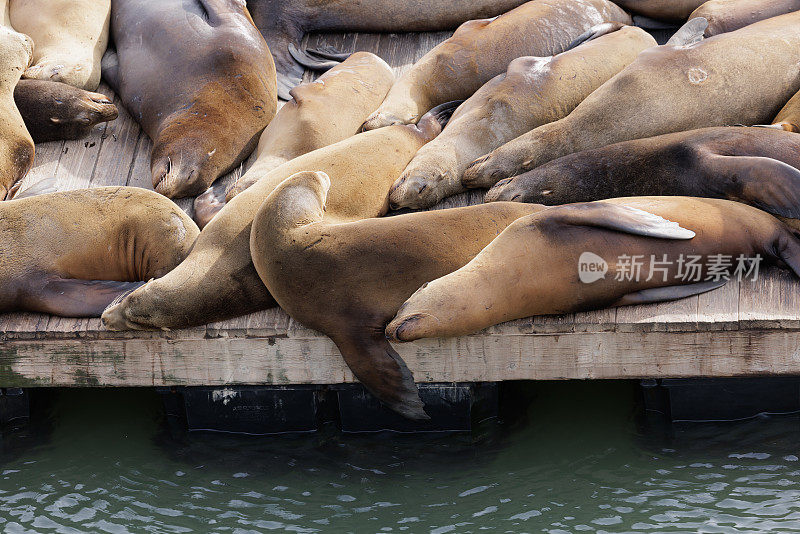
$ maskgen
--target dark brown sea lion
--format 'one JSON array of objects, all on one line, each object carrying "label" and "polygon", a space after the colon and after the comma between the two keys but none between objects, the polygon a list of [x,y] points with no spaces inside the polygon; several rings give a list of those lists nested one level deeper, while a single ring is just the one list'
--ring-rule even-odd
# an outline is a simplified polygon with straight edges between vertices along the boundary
[{"label": "dark brown sea lion", "polygon": [[391,207],[428,208],[447,196],[463,191],[460,175],[472,161],[535,127],[562,118],[598,87],[633,61],[642,50],[656,45],[656,41],[644,30],[630,26],[619,28],[619,23],[607,23],[591,29],[588,36],[578,38],[581,43],[558,55],[545,58],[526,56],[512,60],[507,71],[488,82],[458,108],[441,134],[420,149],[393,186],[390,195]]},{"label": "dark brown sea lion", "polygon": [[31,311],[78,317],[99,316],[103,309],[117,296],[152,278],[162,276],[179,264],[188,253],[199,231],[191,219],[173,202],[151,191],[132,187],[104,187],[54,193],[0,203],[0,302],[0,311]]},{"label": "dark brown sea lion", "polygon": [[296,320],[331,337],[356,377],[387,406],[407,417],[426,419],[411,372],[385,338],[384,328],[402,302],[424,282],[451,272],[464,265],[513,221],[544,208],[529,204],[499,203],[354,221],[344,220],[325,210],[331,180],[322,172],[307,171],[296,174],[282,182],[262,205],[254,219],[250,239],[250,250],[256,270],[278,304]]},{"label": "dark brown sea lion", "polygon": [[256,151],[256,162],[221,196],[217,184],[195,199],[195,218],[202,229],[212,217],[221,210],[225,203],[254,183],[268,172],[293,158],[344,139],[357,133],[364,120],[380,104],[394,81],[394,75],[390,67],[376,55],[366,52],[357,52],[313,82],[294,87],[290,92],[292,99],[282,107],[261,135]]},{"label": "dark brown sea lion", "polygon": [[154,189],[172,199],[199,194],[221,175],[233,168],[252,152],[260,133],[273,117],[277,108],[274,65],[269,50],[242,2],[233,0],[117,0],[112,4],[111,29],[116,51],[110,49],[103,61],[103,74],[133,117],[153,140],[151,167]]},{"label": "dark brown sea lion", "polygon": [[800,136],[776,129],[733,127],[716,127],[676,133],[618,143],[561,157],[526,173],[499,182],[486,195],[486,201],[518,201],[556,205],[618,197],[660,195],[678,195],[720,198],[747,203],[780,217],[800,219]]},{"label": "dark brown sea lion", "polygon": [[632,64],[596,90],[563,119],[537,128],[513,140],[474,162],[463,174],[462,183],[468,187],[490,187],[501,179],[519,174],[567,154],[628,140],[705,127],[739,124],[753,125],[768,122],[800,87],[800,63],[795,55],[800,46],[800,11],[758,22],[735,31],[721,34],[688,46],[659,46],[643,51]]},{"label": "dark brown sea lion", "polygon": [[30,79],[21,79],[14,88],[14,101],[34,142],[43,142],[68,139],[76,139],[86,136],[95,125],[116,119],[118,115],[117,108],[108,97],[102,94],[87,91],[59,82]]},{"label": "dark brown sea lion", "polygon": [[29,78],[63,82],[75,87],[91,91],[97,90],[101,77],[101,61],[108,44],[111,0],[11,0],[9,4],[10,21],[14,29],[30,36],[35,42],[33,63],[25,72],[24,77]]},{"label": "dark brown sea lion", "polygon": [[332,185],[327,208],[330,214],[345,220],[356,220],[380,216],[388,210],[388,191],[391,184],[420,147],[438,134],[452,109],[434,110],[416,125],[399,125],[359,134],[296,158],[267,173],[253,185],[233,198],[211,221],[203,230],[186,260],[168,275],[144,285],[107,309],[102,316],[105,327],[116,330],[131,329],[178,328],[203,324],[248,313],[273,306],[275,302],[258,276],[251,259],[249,242],[252,220],[266,197],[286,178],[298,172],[311,169],[324,171],[330,178]]},{"label": "dark brown sea lion", "polygon": [[301,52],[297,49],[305,32],[408,32],[446,30],[455,28],[461,23],[473,19],[497,16],[522,4],[525,0],[473,0],[465,2],[454,2],[447,0],[415,0],[411,2],[390,0],[294,0],[286,1],[264,0],[248,0],[247,5],[257,26],[265,38],[274,56],[278,75],[278,88],[280,99],[291,100],[289,90],[300,82],[306,65],[310,68],[332,66],[340,58],[336,55],[330,55],[312,50]]},{"label": "dark brown sea lion", "polygon": [[692,12],[689,18],[702,17],[708,20],[709,24],[704,34],[707,37],[736,30],[750,24],[769,18],[800,10],[800,0],[708,0]]},{"label": "dark brown sea lion", "polygon": [[[700,199],[688,197],[632,197],[554,207],[517,220],[463,268],[424,285],[402,306],[385,330],[390,339],[402,341],[467,334],[501,322],[534,315],[567,313],[612,306],[664,301],[699,293],[724,285],[727,276],[746,275],[762,259],[772,263],[782,261],[800,275],[800,240],[789,228],[767,213],[741,203],[717,199]],[[587,256],[597,266],[592,277],[582,268]],[[700,267],[689,269],[689,261]]]},{"label": "dark brown sea lion", "polygon": [[473,20],[461,25],[451,37],[434,48],[424,56],[396,82],[381,105],[363,125],[368,130],[395,124],[414,123],[428,110],[445,102],[467,99],[489,80],[505,71],[512,60],[524,56],[546,57],[561,53],[577,38],[594,26],[607,22],[631,23],[630,17],[612,2],[605,0],[533,0],[494,19]]}]

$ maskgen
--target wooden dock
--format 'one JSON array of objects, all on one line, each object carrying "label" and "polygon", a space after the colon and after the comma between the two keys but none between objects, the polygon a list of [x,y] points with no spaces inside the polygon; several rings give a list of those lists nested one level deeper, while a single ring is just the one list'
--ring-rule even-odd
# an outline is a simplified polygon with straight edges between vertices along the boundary
[{"label": "wooden dock", "polygon": [[[800,374],[800,283],[788,272],[770,268],[755,281],[732,282],[719,290],[670,303],[604,310],[560,316],[531,318],[502,324],[475,335],[458,338],[425,340],[396,346],[419,382],[459,382],[528,379],[581,379]],[[0,314],[0,387],[59,386],[116,386],[337,383],[354,381],[330,339],[298,324],[277,308],[197,328],[166,332],[110,332],[103,329],[99,319],[70,319],[37,314]],[[86,140],[38,144],[34,169],[26,179],[23,188],[41,179],[56,176],[60,190],[123,184],[151,188],[149,165],[150,141],[115,98],[121,114],[115,122],[97,127]],[[345,34],[308,37],[308,45],[328,44],[344,51],[366,50],[379,54],[400,73],[450,33],[389,35]],[[444,201],[450,206],[481,202],[479,192]],[[182,200],[179,205],[191,213],[191,200]],[[242,167],[226,178],[241,175]],[[106,86],[101,92],[112,94]]]}]

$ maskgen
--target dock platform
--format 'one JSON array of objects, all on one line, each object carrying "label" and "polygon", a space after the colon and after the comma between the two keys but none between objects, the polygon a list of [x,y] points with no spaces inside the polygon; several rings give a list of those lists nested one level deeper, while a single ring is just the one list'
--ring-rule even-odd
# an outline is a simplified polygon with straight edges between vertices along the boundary
[{"label": "dock platform", "polygon": [[[669,303],[609,309],[559,316],[537,317],[501,324],[474,335],[449,339],[434,339],[395,345],[419,382],[474,382],[478,381],[684,377],[713,377],[800,374],[800,284],[790,272],[773,268],[761,272],[757,281],[730,282],[719,290]],[[65,386],[155,386],[293,384],[335,384],[355,381],[332,342],[325,336],[303,327],[278,308],[196,328],[161,332],[110,332],[103,329],[99,319],[79,319],[16,313],[0,315],[0,386],[5,387]],[[22,188],[54,175],[61,190],[124,184],[152,189],[149,168],[150,141],[115,98],[121,114],[116,121],[97,127],[87,139],[37,145],[34,167]],[[326,34],[306,37],[307,46],[327,44],[344,51],[368,50],[384,58],[399,74],[451,32],[412,34]],[[481,203],[482,193],[474,192],[445,200],[439,208]],[[252,163],[249,159],[225,179],[232,180]],[[191,198],[178,202],[191,215]],[[113,96],[105,84],[100,91]]]}]

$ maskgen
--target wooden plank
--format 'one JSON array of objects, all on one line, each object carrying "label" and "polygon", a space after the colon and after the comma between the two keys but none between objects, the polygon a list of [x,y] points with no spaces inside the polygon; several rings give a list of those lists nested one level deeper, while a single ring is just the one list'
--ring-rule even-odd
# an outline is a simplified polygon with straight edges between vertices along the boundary
[{"label": "wooden plank", "polygon": [[[616,379],[621,378],[734,376],[800,374],[800,330],[732,330],[722,335],[713,332],[583,333],[556,335],[476,335],[459,338],[427,340],[395,346],[419,382],[581,379]],[[304,335],[299,337],[184,339],[130,339],[114,342],[99,340],[30,340],[6,342],[0,348],[0,383],[8,387],[95,385],[106,386],[327,383],[350,382],[354,380],[331,341],[323,336]]]}]

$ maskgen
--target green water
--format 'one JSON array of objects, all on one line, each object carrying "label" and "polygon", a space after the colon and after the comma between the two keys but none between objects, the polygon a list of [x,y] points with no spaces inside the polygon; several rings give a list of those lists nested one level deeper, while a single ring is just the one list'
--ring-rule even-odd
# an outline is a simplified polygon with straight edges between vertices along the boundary
[{"label": "green water", "polygon": [[741,423],[682,426],[674,430],[639,425],[632,409],[634,392],[630,383],[540,383],[524,415],[504,424],[486,423],[471,435],[343,435],[333,430],[297,437],[252,437],[202,434],[174,435],[166,430],[157,396],[149,391],[60,391],[42,423],[4,437],[0,469],[0,531],[5,532],[413,532],[777,532],[800,531],[800,418],[789,416],[757,419]]}]

